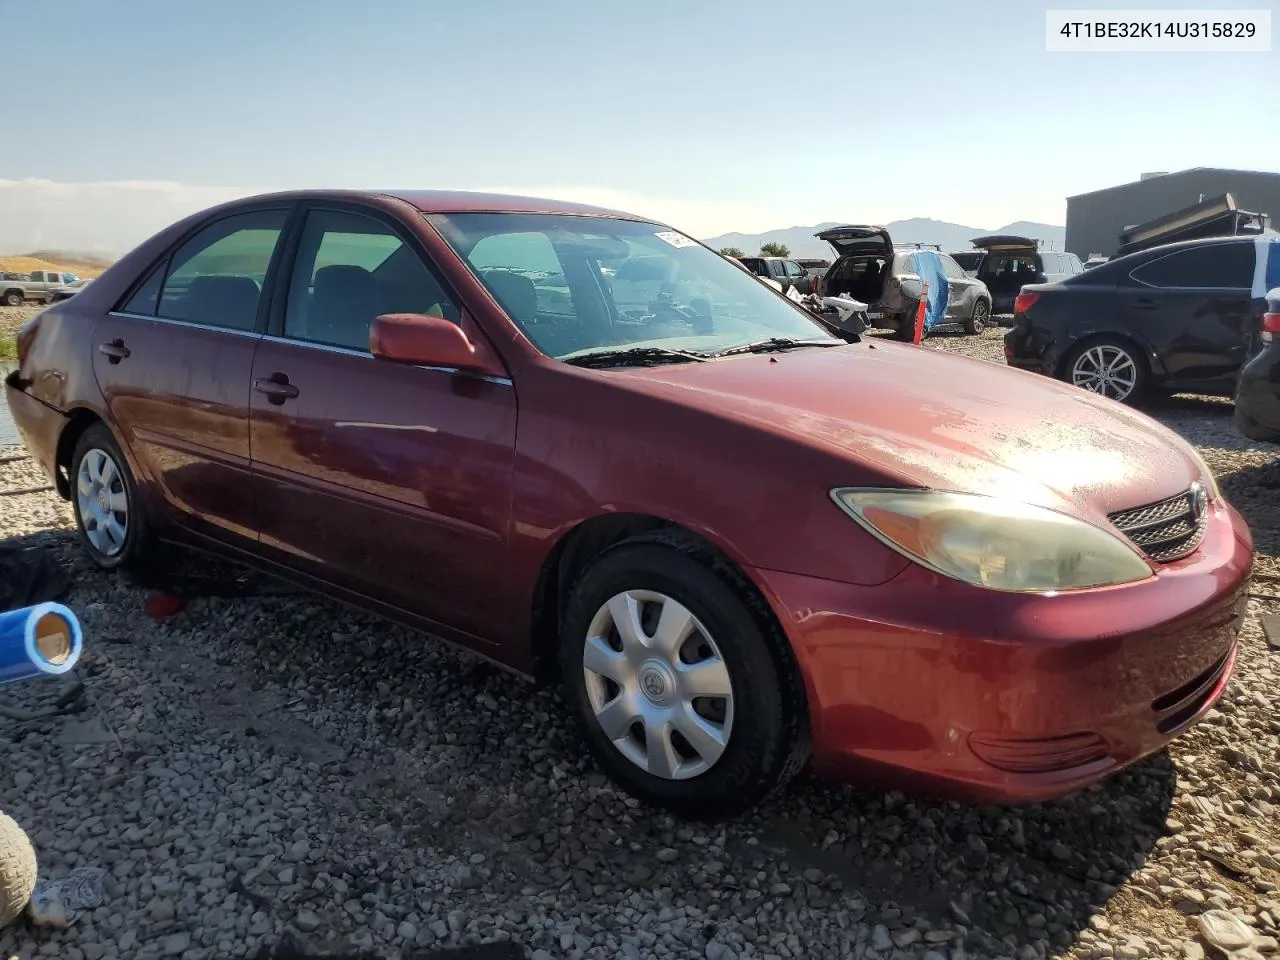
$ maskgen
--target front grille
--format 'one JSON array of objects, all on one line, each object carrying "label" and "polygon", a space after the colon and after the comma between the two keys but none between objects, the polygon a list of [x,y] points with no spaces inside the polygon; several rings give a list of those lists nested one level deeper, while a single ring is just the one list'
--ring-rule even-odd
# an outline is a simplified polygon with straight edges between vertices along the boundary
[{"label": "front grille", "polygon": [[1208,515],[1206,510],[1196,511],[1197,487],[1186,492],[1156,503],[1108,515],[1111,522],[1150,558],[1158,562],[1169,562],[1187,556],[1199,546],[1205,535]]}]

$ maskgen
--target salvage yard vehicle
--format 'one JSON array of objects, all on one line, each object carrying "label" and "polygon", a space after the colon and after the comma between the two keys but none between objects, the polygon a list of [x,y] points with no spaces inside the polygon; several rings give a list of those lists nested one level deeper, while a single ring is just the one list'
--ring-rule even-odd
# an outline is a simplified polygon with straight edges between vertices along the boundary
[{"label": "salvage yard vehicle", "polygon": [[1013,311],[1015,298],[1023,286],[1035,283],[1055,283],[1084,272],[1084,268],[1076,255],[1041,249],[1039,242],[1032,238],[1013,235],[991,235],[973,239],[971,243],[985,253],[976,275],[985,283],[991,294],[994,313],[1005,314]]},{"label": "salvage yard vehicle", "polygon": [[[1252,556],[1250,532],[1192,446],[1152,419],[1062,384],[938,351],[842,333],[680,231],[625,213],[553,201],[470,193],[331,191],[274,194],[234,201],[186,218],[146,241],[76,297],[42,311],[19,330],[19,364],[4,389],[26,448],[71,505],[84,550],[103,569],[146,563],[161,540],[222,552],[456,643],[522,674],[558,679],[590,753],[627,792],[690,816],[720,817],[758,802],[811,760],[820,773],[973,799],[1025,802],[1077,791],[1161,748],[1217,703],[1232,672]],[[618,305],[601,279],[640,259],[663,286],[648,304]],[[545,312],[531,275],[562,276],[569,303]]]},{"label": "salvage yard vehicle", "polygon": [[0,282],[0,303],[9,306],[20,306],[29,301],[44,303],[53,301],[53,290],[78,280],[74,274],[62,272],[46,271],[36,271],[29,274],[5,274],[5,279]]},{"label": "salvage yard vehicle", "polygon": [[813,276],[799,262],[785,258],[769,256],[745,256],[739,259],[743,266],[756,275],[773,281],[778,284],[784,292],[794,287],[801,294],[813,293]]},{"label": "salvage yard vehicle", "polygon": [[[838,258],[822,280],[822,293],[831,296],[846,294],[869,305],[866,316],[873,327],[894,330],[900,340],[912,340],[921,290],[919,270],[914,259],[922,245],[914,244],[896,247],[886,229],[880,226],[852,225],[827,229],[815,236],[831,244]],[[949,287],[945,322],[962,326],[968,333],[980,333],[989,321],[992,310],[991,295],[981,281],[968,276],[956,261],[939,251],[933,251],[939,258]]]},{"label": "salvage yard vehicle", "polygon": [[1280,443],[1280,336],[1280,285],[1268,291],[1266,311],[1261,320],[1259,331],[1259,350],[1242,368],[1236,387],[1233,420],[1236,431],[1246,438],[1271,443]]},{"label": "salvage yard vehicle", "polygon": [[77,294],[88,284],[92,282],[91,278],[85,279],[78,279],[68,283],[50,288],[49,293],[49,302],[57,302],[67,299]]},{"label": "salvage yard vehicle", "polygon": [[1261,291],[1254,293],[1255,264],[1268,247],[1248,237],[1184,241],[1120,257],[1060,282],[1025,286],[1016,300],[1013,328],[1006,334],[1005,353],[1008,364],[1051,376],[1122,402],[1137,403],[1151,389],[1232,396],[1237,376],[1259,335],[1265,300]]}]

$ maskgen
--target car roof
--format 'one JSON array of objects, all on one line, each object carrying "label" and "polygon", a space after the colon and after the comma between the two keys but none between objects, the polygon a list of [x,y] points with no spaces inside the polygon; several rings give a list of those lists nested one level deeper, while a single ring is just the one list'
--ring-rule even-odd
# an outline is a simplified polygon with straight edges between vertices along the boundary
[{"label": "car roof", "polygon": [[392,189],[368,190],[336,190],[319,189],[271,192],[241,198],[224,205],[230,207],[276,201],[321,200],[365,200],[379,198],[397,199],[414,207],[422,213],[478,213],[482,212],[537,213],[607,217],[657,223],[652,219],[609,208],[560,200],[477,191]]}]

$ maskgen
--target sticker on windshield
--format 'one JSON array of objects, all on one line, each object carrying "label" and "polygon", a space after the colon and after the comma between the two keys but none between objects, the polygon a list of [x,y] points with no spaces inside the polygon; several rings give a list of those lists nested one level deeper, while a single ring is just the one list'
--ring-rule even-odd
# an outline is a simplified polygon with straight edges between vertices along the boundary
[{"label": "sticker on windshield", "polygon": [[677,248],[687,247],[696,245],[696,241],[677,232],[670,231],[654,233],[656,237]]}]

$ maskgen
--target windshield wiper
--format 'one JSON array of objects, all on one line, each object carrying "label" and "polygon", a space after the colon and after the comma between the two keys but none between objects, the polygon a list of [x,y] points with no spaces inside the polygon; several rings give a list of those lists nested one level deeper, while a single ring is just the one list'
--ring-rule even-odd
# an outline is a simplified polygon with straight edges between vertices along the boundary
[{"label": "windshield wiper", "polygon": [[800,347],[813,346],[825,347],[842,345],[843,341],[837,340],[802,340],[791,338],[774,337],[729,348],[718,352],[715,356],[725,356],[748,353],[760,353],[773,352]]},{"label": "windshield wiper", "polygon": [[706,362],[710,357],[700,353],[657,347],[635,347],[631,348],[604,350],[562,358],[565,363],[585,367],[643,366],[679,362]]}]

